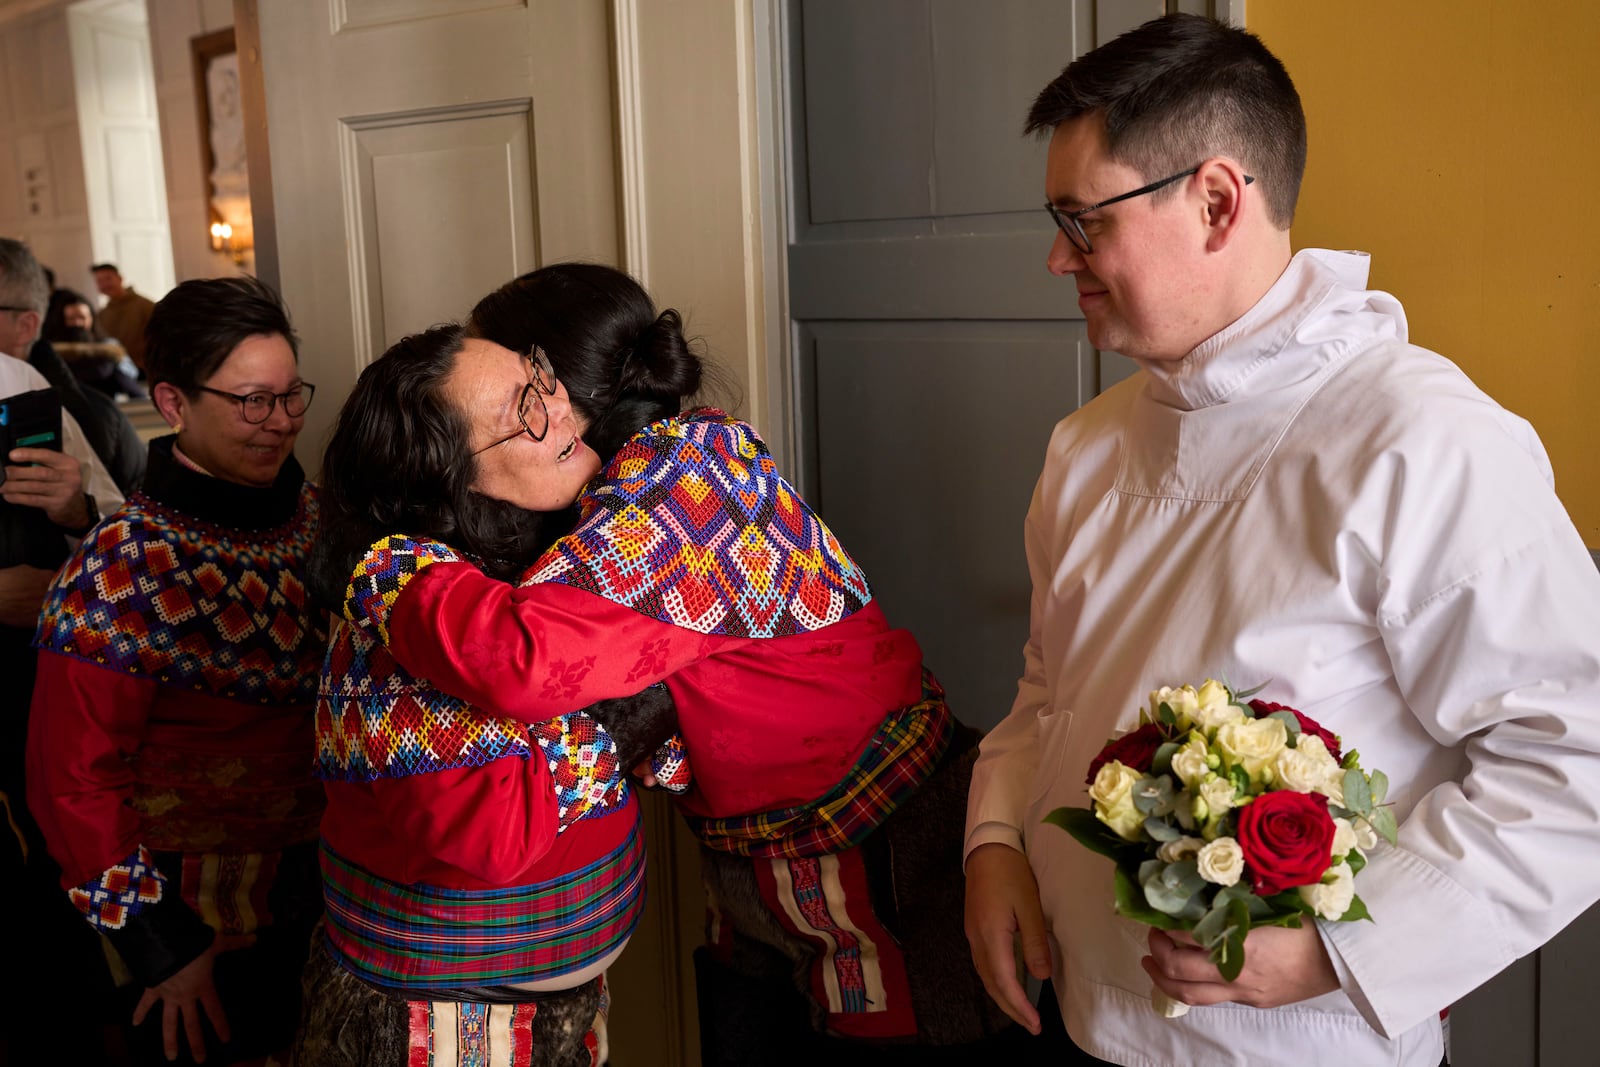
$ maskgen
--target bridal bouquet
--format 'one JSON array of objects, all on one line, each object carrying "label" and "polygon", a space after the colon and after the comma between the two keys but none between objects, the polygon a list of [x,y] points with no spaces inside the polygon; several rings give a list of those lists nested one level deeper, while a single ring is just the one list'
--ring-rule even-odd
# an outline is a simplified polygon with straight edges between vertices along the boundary
[{"label": "bridal bouquet", "polygon": [[[1380,835],[1393,844],[1397,833],[1393,812],[1383,804],[1389,781],[1381,771],[1363,772],[1355,750],[1341,755],[1340,739],[1295,708],[1248,698],[1259,689],[1237,694],[1220,682],[1209,680],[1199,687],[1163,688],[1152,693],[1137,729],[1109,742],[1090,765],[1087,782],[1093,809],[1056,809],[1045,819],[1115,862],[1115,909],[1121,915],[1161,929],[1190,931],[1230,982],[1243,969],[1245,936],[1253,926],[1299,926],[1304,915],[1340,922],[1371,918],[1354,889],[1354,878]],[[1175,1017],[1188,1009],[1154,990],[1153,1002],[1160,1013]]]}]

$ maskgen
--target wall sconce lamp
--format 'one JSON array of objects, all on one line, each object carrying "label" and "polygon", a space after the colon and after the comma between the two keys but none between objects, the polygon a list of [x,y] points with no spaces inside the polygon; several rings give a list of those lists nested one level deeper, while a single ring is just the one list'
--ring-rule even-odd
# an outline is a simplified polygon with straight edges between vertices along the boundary
[{"label": "wall sconce lamp", "polygon": [[222,221],[215,221],[210,224],[211,247],[213,251],[228,253],[236,266],[242,265],[244,256],[247,249],[244,244],[235,242],[231,225]]}]

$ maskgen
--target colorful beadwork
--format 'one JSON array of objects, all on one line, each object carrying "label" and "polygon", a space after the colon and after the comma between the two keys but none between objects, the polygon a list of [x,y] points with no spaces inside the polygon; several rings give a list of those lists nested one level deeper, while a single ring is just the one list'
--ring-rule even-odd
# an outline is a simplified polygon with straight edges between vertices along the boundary
[{"label": "colorful beadwork", "polygon": [[508,756],[529,757],[535,744],[549,767],[558,804],[558,824],[563,828],[582,817],[605,814],[623,803],[627,795],[626,769],[619,766],[614,740],[595,720],[580,712],[532,725],[482,714],[465,700],[445,694],[405,670],[373,634],[338,622],[326,656],[315,714],[318,777],[328,780],[360,782],[483,765]]},{"label": "colorful beadwork", "polygon": [[442,562],[456,562],[463,559],[448,546],[437,541],[415,540],[404,534],[395,534],[379,539],[358,563],[346,591],[343,608],[345,617],[360,626],[374,625],[382,642],[388,643],[387,623],[390,610],[407,583],[428,566]]},{"label": "colorful beadwork", "polygon": [[167,878],[156,867],[149,851],[141,845],[123,861],[109,868],[98,877],[68,890],[69,899],[93,926],[102,930],[119,930],[124,928],[129,917],[139,914],[142,910],[161,901]]},{"label": "colorful beadwork", "polygon": [[649,425],[627,443],[581,500],[583,518],[576,529],[549,549],[522,583],[553,582],[582,588],[656,619],[701,633],[741,637],[774,637],[816,631],[854,612],[872,599],[866,578],[829,529],[778,472],[768,450],[750,426],[714,409],[703,409]]},{"label": "colorful beadwork", "polygon": [[684,743],[679,735],[675,735],[656,749],[650,758],[651,773],[656,777],[658,786],[673,794],[682,794],[687,792],[692,784],[692,775]]},{"label": "colorful beadwork", "polygon": [[407,1067],[528,1067],[533,1063],[532,1025],[538,1013],[537,1002],[509,1004],[448,1001],[410,1001],[408,1005],[409,1041]]},{"label": "colorful beadwork", "polygon": [[306,486],[294,519],[280,529],[248,532],[212,526],[178,514],[143,494],[134,494],[121,511],[92,533],[93,545],[81,546],[53,583],[44,603],[35,643],[37,647],[166,684],[249,703],[282,705],[310,702],[316,686],[316,666],[327,640],[300,578],[313,537],[318,509],[314,488]]}]

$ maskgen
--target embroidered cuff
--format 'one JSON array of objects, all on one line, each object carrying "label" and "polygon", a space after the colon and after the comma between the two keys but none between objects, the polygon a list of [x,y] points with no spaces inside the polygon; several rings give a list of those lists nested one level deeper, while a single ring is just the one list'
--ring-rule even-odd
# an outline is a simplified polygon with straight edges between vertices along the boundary
[{"label": "embroidered cuff", "polygon": [[588,715],[578,712],[532,726],[529,733],[542,752],[551,775],[558,806],[558,816],[561,830],[585,816],[604,814],[619,804],[626,795],[625,772],[618,759],[615,743],[606,729]]},{"label": "embroidered cuff", "polygon": [[104,932],[122,929],[129,919],[162,900],[167,884],[166,876],[157,869],[148,850],[141,844],[128,858],[104,871],[101,876],[67,890],[69,899],[91,925]]},{"label": "embroidered cuff", "polygon": [[138,981],[146,987],[157,985],[197,958],[210,946],[215,933],[182,901],[181,896],[156,867],[149,852],[141,845],[127,860],[108,869],[100,877],[68,890],[69,897],[90,923],[104,934]]},{"label": "embroidered cuff", "polygon": [[387,536],[375,542],[356,566],[343,598],[343,615],[353,624],[375,632],[386,646],[389,640],[388,625],[389,613],[406,584],[428,566],[436,563],[461,561],[461,557],[448,546],[436,541],[414,539],[407,535],[398,534]]},{"label": "embroidered cuff", "polygon": [[688,791],[692,783],[692,775],[684,743],[681,736],[675,734],[659,747],[650,757],[651,772],[655,775],[658,787],[672,794],[681,795]]}]

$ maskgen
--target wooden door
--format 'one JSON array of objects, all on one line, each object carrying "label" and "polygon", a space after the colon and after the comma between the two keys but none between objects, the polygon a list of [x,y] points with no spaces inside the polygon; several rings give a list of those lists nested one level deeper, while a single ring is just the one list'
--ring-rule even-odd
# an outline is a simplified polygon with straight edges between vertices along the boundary
[{"label": "wooden door", "polygon": [[1022,547],[1022,524],[1052,426],[1126,371],[1091,347],[1070,284],[1044,270],[1054,226],[1042,208],[1045,142],[1020,136],[1033,96],[1074,57],[1168,7],[1158,0],[1008,0],[980,5],[957,0],[792,0],[786,8],[792,205],[788,264],[803,488],[864,566],[893,624],[912,629],[961,719],[986,729],[1010,710],[1028,628],[1029,585]]},{"label": "wooden door", "polygon": [[85,0],[67,8],[93,259],[117,264],[125,280],[149,299],[159,299],[174,283],[172,244],[169,230],[161,138],[147,18],[143,0]]},{"label": "wooden door", "polygon": [[[612,50],[608,4],[595,1],[526,4],[518,0],[330,0],[326,3],[237,1],[235,25],[247,84],[255,61],[265,105],[265,152],[251,149],[252,200],[262,275],[280,286],[302,339],[302,367],[319,389],[298,446],[301,462],[314,473],[336,414],[361,368],[403,335],[440,321],[463,318],[477,298],[516,275],[549,262],[577,258],[619,263],[619,216]],[[691,860],[680,862],[671,806],[652,796],[645,810],[650,855],[646,917],[610,977],[613,996],[612,1062],[686,1064],[694,1048],[693,995],[684,996],[678,903],[698,886]]]}]

